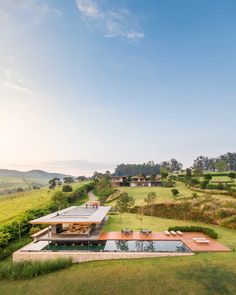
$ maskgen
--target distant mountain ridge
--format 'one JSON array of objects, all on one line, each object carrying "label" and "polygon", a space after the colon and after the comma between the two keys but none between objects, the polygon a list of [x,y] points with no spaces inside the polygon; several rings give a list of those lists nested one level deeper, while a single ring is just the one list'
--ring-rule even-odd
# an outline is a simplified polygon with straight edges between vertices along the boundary
[{"label": "distant mountain ridge", "polygon": [[60,178],[60,179],[69,175],[58,173],[48,172],[41,170],[20,171],[14,170],[4,169],[0,169],[0,177],[5,178],[7,177],[12,178],[40,178],[49,179],[56,178]]}]

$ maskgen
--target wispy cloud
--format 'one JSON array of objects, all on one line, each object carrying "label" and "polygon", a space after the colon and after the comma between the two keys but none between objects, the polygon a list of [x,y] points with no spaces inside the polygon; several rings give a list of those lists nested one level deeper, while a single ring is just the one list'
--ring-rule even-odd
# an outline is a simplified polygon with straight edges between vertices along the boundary
[{"label": "wispy cloud", "polygon": [[15,18],[15,14],[16,12],[27,13],[27,17],[26,18],[27,20],[36,24],[42,23],[44,20],[49,18],[53,16],[60,16],[63,14],[62,11],[57,8],[50,6],[46,1],[40,0],[1,0],[0,15],[0,19],[7,20],[5,19]]},{"label": "wispy cloud", "polygon": [[92,24],[90,23],[98,24],[100,28],[106,37],[114,38],[115,37],[121,37],[126,39],[130,42],[140,40],[144,38],[144,33],[137,21],[136,17],[129,12],[129,10],[123,8],[117,9],[112,8],[110,9],[103,9],[97,0],[76,0],[76,4],[79,11],[83,20],[87,23]]},{"label": "wispy cloud", "polygon": [[103,13],[100,10],[96,2],[91,0],[76,0],[76,2],[78,9],[80,12],[82,16],[93,19],[99,19],[103,17]]},{"label": "wispy cloud", "polygon": [[29,82],[26,82],[20,74],[16,72],[9,69],[8,68],[5,72],[5,79],[4,84],[5,88],[10,89],[15,91],[20,92],[27,94],[35,94],[35,93],[32,89],[32,87]]}]

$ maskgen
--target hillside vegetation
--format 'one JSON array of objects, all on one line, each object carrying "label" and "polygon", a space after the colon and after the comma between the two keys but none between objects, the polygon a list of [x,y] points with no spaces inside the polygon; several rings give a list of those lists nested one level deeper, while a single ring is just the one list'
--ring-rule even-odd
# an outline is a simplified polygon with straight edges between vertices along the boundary
[{"label": "hillside vegetation", "polygon": [[[0,197],[0,223],[2,224],[16,218],[26,211],[26,210],[31,209],[37,208],[46,204],[50,201],[51,197],[55,192],[55,190],[50,190],[47,188],[42,188],[38,190],[33,190],[16,193]],[[81,185],[87,183],[85,182],[83,183],[76,183],[72,184],[72,185],[74,189],[80,187]]]}]

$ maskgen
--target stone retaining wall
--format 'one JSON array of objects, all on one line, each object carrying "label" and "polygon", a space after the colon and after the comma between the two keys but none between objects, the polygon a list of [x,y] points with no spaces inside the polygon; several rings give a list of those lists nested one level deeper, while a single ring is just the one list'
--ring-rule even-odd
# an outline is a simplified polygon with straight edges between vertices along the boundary
[{"label": "stone retaining wall", "polygon": [[165,257],[182,256],[190,256],[195,254],[193,253],[147,253],[141,252],[143,253],[119,252],[89,252],[69,251],[65,251],[55,252],[47,251],[29,252],[18,250],[13,255],[13,262],[29,261],[36,260],[41,260],[56,259],[62,257],[70,257],[74,263],[99,260],[127,259],[140,258]]}]

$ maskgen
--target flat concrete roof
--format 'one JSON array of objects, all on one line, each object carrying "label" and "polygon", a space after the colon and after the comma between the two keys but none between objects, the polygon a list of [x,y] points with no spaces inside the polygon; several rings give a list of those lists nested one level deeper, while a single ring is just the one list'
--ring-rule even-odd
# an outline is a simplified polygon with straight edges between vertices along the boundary
[{"label": "flat concrete roof", "polygon": [[104,218],[109,211],[111,207],[109,206],[103,206],[95,207],[87,206],[89,207],[83,206],[72,206],[65,209],[58,211],[30,221],[31,224],[52,224],[73,223],[100,223]]}]

